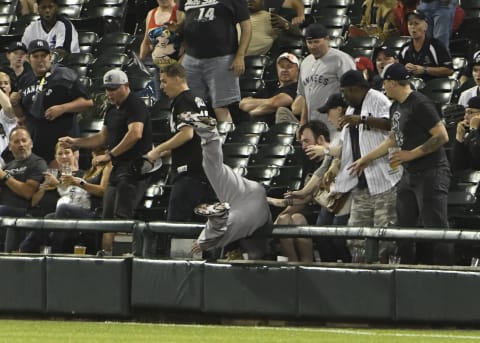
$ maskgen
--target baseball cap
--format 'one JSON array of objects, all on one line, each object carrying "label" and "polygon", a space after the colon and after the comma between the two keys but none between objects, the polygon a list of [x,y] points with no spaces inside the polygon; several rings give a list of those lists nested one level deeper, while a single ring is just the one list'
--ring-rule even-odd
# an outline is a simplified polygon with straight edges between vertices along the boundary
[{"label": "baseball cap", "polygon": [[12,52],[18,50],[22,50],[26,52],[27,52],[27,47],[22,42],[18,41],[16,42],[11,42],[8,47],[7,50],[7,52]]},{"label": "baseball cap", "polygon": [[34,53],[38,51],[44,51],[50,53],[50,48],[48,42],[44,40],[38,39],[31,41],[28,46],[28,54],[30,54]]},{"label": "baseball cap", "polygon": [[417,17],[418,19],[423,20],[427,20],[425,13],[419,10],[415,9],[414,11],[410,12],[405,15],[405,19],[407,22],[412,15],[413,15]]},{"label": "baseball cap", "polygon": [[276,63],[278,64],[280,60],[285,59],[286,59],[292,63],[296,64],[298,67],[300,64],[300,63],[298,59],[295,55],[291,53],[286,52],[284,53],[283,53],[277,58]]},{"label": "baseball cap", "polygon": [[327,29],[322,24],[316,23],[312,23],[306,28],[305,33],[305,39],[310,39],[323,38],[328,36],[329,35]]},{"label": "baseball cap", "polygon": [[343,107],[347,107],[347,105],[343,97],[340,93],[336,93],[329,96],[326,102],[322,107],[318,108],[318,112],[322,113],[326,113],[331,109],[339,106]]},{"label": "baseball cap", "polygon": [[475,54],[474,55],[472,61],[472,66],[475,65],[480,65],[480,51]]},{"label": "baseball cap", "polygon": [[471,108],[480,109],[480,96],[475,96],[469,99],[467,104],[467,108]]},{"label": "baseball cap", "polygon": [[128,82],[128,78],[126,74],[126,73],[119,69],[113,69],[104,74],[103,79],[103,87],[107,89],[116,89],[122,85],[127,84]]},{"label": "baseball cap", "polygon": [[381,46],[376,48],[375,48],[373,52],[373,58],[374,62],[376,60],[379,53],[382,52],[384,53],[385,57],[392,57],[396,59],[398,58],[398,57],[395,51],[392,49],[386,46]]},{"label": "baseball cap", "polygon": [[369,58],[364,56],[360,56],[360,57],[355,58],[355,62],[357,70],[362,71],[366,69],[367,69],[373,72],[374,68],[373,63]]},{"label": "baseball cap", "polygon": [[349,70],[342,75],[340,79],[340,87],[344,87],[359,86],[367,87],[369,86],[367,80],[366,80],[361,72],[357,70]]},{"label": "baseball cap", "polygon": [[383,73],[383,79],[386,80],[407,80],[411,79],[411,75],[410,74],[406,69],[404,65],[400,63],[394,63],[386,66]]}]

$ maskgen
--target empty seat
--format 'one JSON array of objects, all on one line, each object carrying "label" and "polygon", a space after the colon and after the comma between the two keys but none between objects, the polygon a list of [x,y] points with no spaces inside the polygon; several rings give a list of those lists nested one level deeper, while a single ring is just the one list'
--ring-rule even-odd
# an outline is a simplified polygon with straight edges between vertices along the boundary
[{"label": "empty seat", "polygon": [[361,36],[357,37],[350,37],[346,42],[341,48],[341,50],[347,53],[353,57],[365,56],[371,59],[373,58],[373,53],[374,49],[380,45],[381,41],[377,37],[367,36]]},{"label": "empty seat", "polygon": [[450,102],[454,91],[458,88],[458,81],[454,79],[448,78],[435,78],[426,82],[424,88],[420,90],[423,93],[429,97],[435,104],[440,114],[442,106]]},{"label": "empty seat", "polygon": [[81,53],[74,53],[66,55],[62,60],[61,63],[70,68],[76,71],[78,75],[82,77],[86,77],[88,73],[90,65],[92,64],[95,59],[91,53],[85,53],[79,52]]},{"label": "empty seat", "polygon": [[263,165],[259,166],[247,166],[246,178],[255,181],[259,182],[267,186],[271,184],[272,180],[275,176],[279,175],[279,166],[266,166]]},{"label": "empty seat", "polygon": [[250,160],[249,165],[271,165],[282,166],[285,164],[287,156],[294,153],[294,149],[292,145],[289,144],[283,145],[270,144],[272,145],[266,145],[259,148],[257,153],[251,156]]}]

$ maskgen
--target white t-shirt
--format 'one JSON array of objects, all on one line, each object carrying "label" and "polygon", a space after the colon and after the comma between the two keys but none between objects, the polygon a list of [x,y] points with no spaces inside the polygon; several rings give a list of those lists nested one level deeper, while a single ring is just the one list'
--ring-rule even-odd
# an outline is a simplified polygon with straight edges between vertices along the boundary
[{"label": "white t-shirt", "polygon": [[60,48],[72,53],[76,53],[80,52],[78,37],[78,32],[70,21],[63,17],[58,17],[56,23],[50,31],[46,32],[43,27],[40,19],[31,22],[26,28],[21,41],[28,47],[29,43],[34,40],[39,39],[45,40],[49,43],[50,49]]},{"label": "white t-shirt", "polygon": [[471,98],[478,95],[479,93],[479,88],[478,86],[474,86],[462,92],[459,99],[458,104],[463,106],[467,108],[468,102],[470,99]]},{"label": "white t-shirt", "polygon": [[[3,109],[1,109],[0,112],[0,155],[4,150],[8,148],[9,140],[9,135],[13,128],[17,126],[17,121],[15,117],[11,118],[6,115]],[[0,156],[0,166],[2,169],[5,165],[5,163],[2,157]]]}]

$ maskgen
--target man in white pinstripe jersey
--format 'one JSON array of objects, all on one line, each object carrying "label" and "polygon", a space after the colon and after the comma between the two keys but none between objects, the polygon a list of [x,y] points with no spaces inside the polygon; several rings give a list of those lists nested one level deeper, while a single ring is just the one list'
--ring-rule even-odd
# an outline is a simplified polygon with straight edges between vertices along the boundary
[{"label": "man in white pinstripe jersey", "polygon": [[353,162],[373,150],[388,137],[390,128],[389,112],[390,102],[387,97],[378,91],[371,89],[360,71],[350,70],[343,74],[340,80],[341,91],[349,106],[346,111],[346,115],[340,118],[340,123],[343,128],[340,136],[342,141],[341,147],[331,147],[329,153],[335,156],[341,155],[341,168],[335,180],[334,187],[336,192],[344,193],[352,191],[352,204],[348,226],[364,226],[385,227],[396,223],[396,185],[402,176],[402,168],[397,169],[394,173],[390,168],[387,156],[382,158],[369,165],[361,175],[353,174],[347,169]]}]

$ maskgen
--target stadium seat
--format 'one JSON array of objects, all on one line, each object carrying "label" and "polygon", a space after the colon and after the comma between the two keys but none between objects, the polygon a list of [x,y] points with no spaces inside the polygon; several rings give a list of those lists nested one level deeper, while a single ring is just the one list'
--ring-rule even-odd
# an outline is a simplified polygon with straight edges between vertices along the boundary
[{"label": "stadium seat", "polygon": [[262,55],[254,55],[250,56],[245,56],[245,71],[241,78],[254,79],[262,79],[266,67],[269,63],[269,59],[268,56]]},{"label": "stadium seat", "polygon": [[12,23],[12,22],[16,21],[16,16],[13,14],[0,14],[0,35],[5,35],[11,33],[10,31],[10,27]]},{"label": "stadium seat", "polygon": [[348,27],[350,23],[348,16],[344,15],[346,16],[324,17],[318,18],[317,22],[325,26],[330,37],[342,37],[346,38],[346,34],[348,30]]},{"label": "stadium seat", "polygon": [[82,77],[86,77],[88,73],[90,65],[92,64],[95,59],[91,53],[85,53],[79,52],[81,53],[74,53],[66,55],[62,60],[61,63],[70,68],[76,71],[78,75]]},{"label": "stadium seat", "polygon": [[381,41],[377,37],[369,36],[359,36],[357,37],[350,37],[346,42],[340,49],[355,58],[361,56],[365,56],[372,59],[374,49],[380,45]]},{"label": "stadium seat", "polygon": [[458,81],[454,79],[448,78],[435,78],[426,82],[424,88],[420,90],[423,93],[429,97],[435,104],[440,114],[442,106],[450,102],[454,91],[458,86]]},{"label": "stadium seat", "polygon": [[127,48],[133,40],[133,36],[131,34],[123,32],[111,32],[109,33],[105,33],[99,41],[96,46],[94,51],[94,55],[98,56],[103,54],[116,53],[128,53]]},{"label": "stadium seat", "polygon": [[263,88],[265,84],[263,80],[262,79],[246,78],[240,78],[239,83],[240,83],[240,87],[241,95],[242,98],[251,96],[253,95],[262,88]]},{"label": "stadium seat", "polygon": [[10,14],[15,15],[16,11],[16,6],[10,3],[2,3],[4,4],[0,4],[0,15],[6,15]]},{"label": "stadium seat", "polygon": [[382,46],[385,46],[393,50],[397,53],[399,52],[402,46],[411,40],[411,36],[391,36],[393,37],[389,37],[383,42]]},{"label": "stadium seat", "polygon": [[273,177],[279,175],[280,168],[277,166],[270,165],[272,166],[258,165],[260,166],[248,166],[247,169],[246,178],[255,181],[259,182],[267,186],[271,184]]},{"label": "stadium seat", "polygon": [[284,165],[286,161],[286,157],[294,152],[293,146],[289,144],[284,145],[270,144],[271,145],[266,145],[259,148],[257,153],[252,155],[250,159],[249,166],[258,165],[275,165],[280,167]]},{"label": "stadium seat", "polygon": [[283,194],[288,191],[297,190],[301,187],[302,181],[302,176],[303,170],[302,166],[296,165],[292,166],[284,166],[279,169],[279,175],[273,177],[270,186],[268,190],[268,196],[275,197],[283,197]]},{"label": "stadium seat", "polygon": [[78,35],[80,50],[83,53],[93,53],[94,51],[95,46],[97,45],[99,41],[99,37],[98,33],[91,31],[80,31],[79,30]]}]

